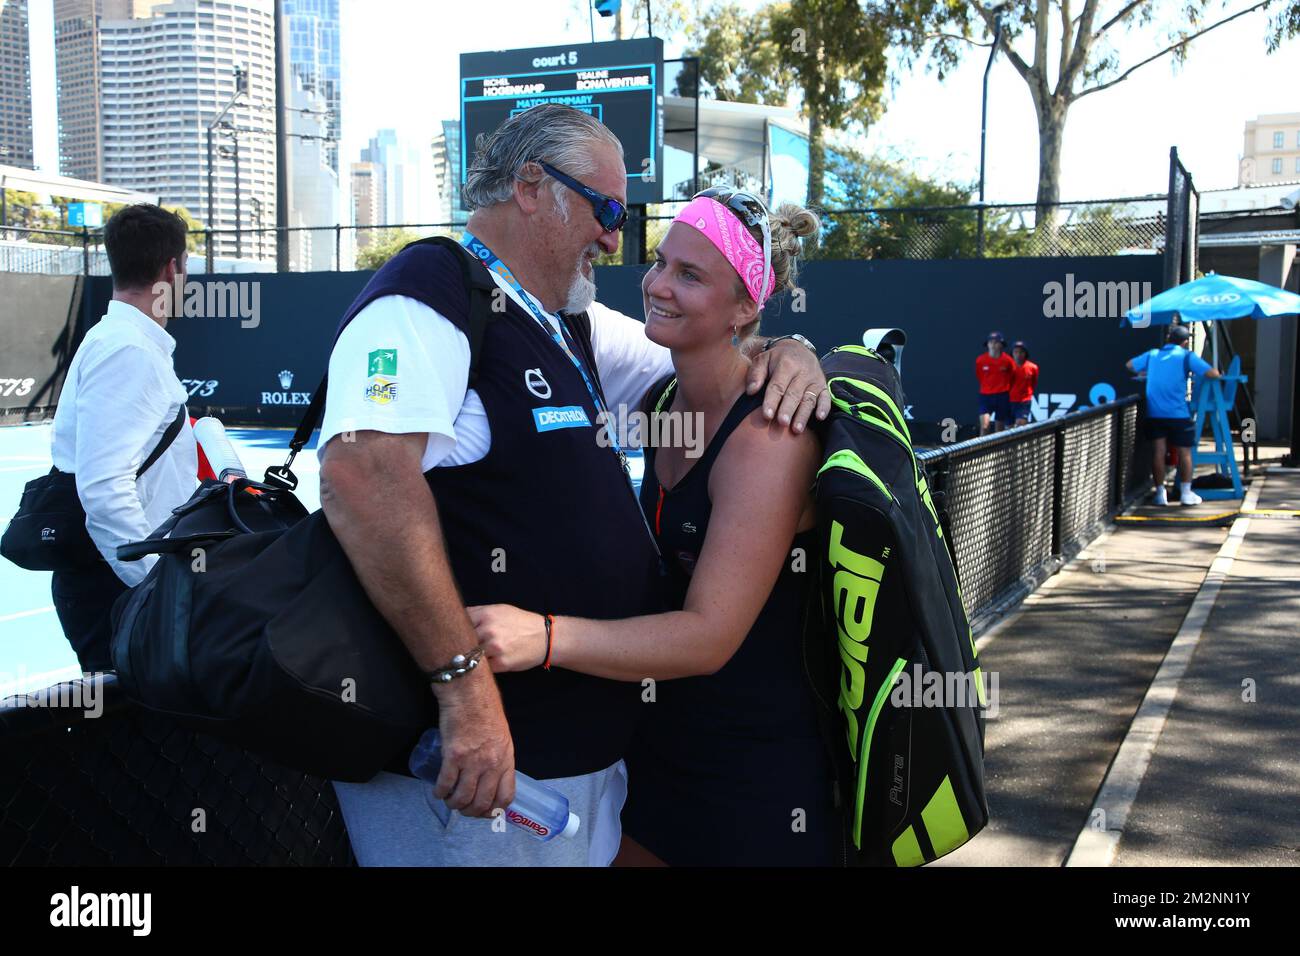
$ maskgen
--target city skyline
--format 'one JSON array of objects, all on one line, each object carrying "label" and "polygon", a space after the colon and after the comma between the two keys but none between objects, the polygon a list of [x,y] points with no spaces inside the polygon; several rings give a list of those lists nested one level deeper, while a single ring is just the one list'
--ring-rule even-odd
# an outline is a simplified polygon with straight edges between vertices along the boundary
[{"label": "city skyline", "polygon": [[[1294,62],[1297,40],[1288,41],[1276,54],[1266,56],[1263,36],[1266,17],[1252,14],[1198,39],[1184,65],[1158,61],[1127,80],[1123,88],[1083,100],[1071,113],[1062,170],[1062,198],[1081,199],[1146,194],[1163,190],[1168,147],[1176,144],[1201,189],[1235,186],[1241,161],[1243,124],[1261,115],[1296,111],[1294,85],[1284,82],[1286,62]],[[486,46],[456,24],[445,23],[425,6],[403,0],[364,4],[339,2],[340,109],[334,115],[341,136],[334,164],[351,164],[377,129],[390,128],[431,150],[446,120],[457,115],[458,53]],[[976,50],[941,82],[921,67],[900,71],[888,111],[864,139],[870,150],[905,157],[924,175],[972,183],[978,168],[978,84],[985,56]],[[990,73],[988,192],[989,201],[1031,201],[1037,161],[1036,128],[1023,84],[1002,58]],[[492,45],[504,47],[590,40],[586,19],[572,16],[571,4],[554,1],[556,16],[526,22],[507,14],[537,8],[537,4],[504,0],[504,13]],[[50,171],[49,129],[51,90],[34,89],[35,162]],[[32,34],[47,30],[53,47],[52,0],[31,0]],[[420,83],[401,83],[391,63],[419,62]],[[32,45],[33,84],[40,81],[42,54]],[[1233,62],[1233,83],[1225,84],[1218,63]],[[410,29],[391,30],[388,23],[409,24]]]}]

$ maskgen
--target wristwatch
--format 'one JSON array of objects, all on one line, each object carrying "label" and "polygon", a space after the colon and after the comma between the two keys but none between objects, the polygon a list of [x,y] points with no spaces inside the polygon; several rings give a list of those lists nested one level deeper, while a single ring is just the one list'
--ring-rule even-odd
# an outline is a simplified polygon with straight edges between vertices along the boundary
[{"label": "wristwatch", "polygon": [[792,340],[802,345],[815,355],[818,354],[815,345],[806,337],[797,333],[775,337],[769,340],[764,347],[763,351],[769,350],[777,343],[786,340]]}]

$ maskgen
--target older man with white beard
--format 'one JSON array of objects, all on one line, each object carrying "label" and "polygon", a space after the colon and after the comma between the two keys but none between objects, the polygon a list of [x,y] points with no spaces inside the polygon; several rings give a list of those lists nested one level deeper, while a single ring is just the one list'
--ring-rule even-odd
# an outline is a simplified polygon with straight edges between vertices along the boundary
[{"label": "older man with white beard", "polygon": [[[399,773],[381,773],[366,784],[334,784],[361,865],[608,865],[619,847],[619,814],[627,786],[622,756],[640,706],[638,685],[603,680],[557,669],[493,676],[486,665],[441,682],[456,658],[473,659],[481,650],[465,606],[507,602],[546,613],[608,618],[632,616],[659,607],[658,558],[618,452],[597,431],[601,408],[635,407],[651,384],[671,371],[669,351],[646,340],[641,322],[595,304],[594,258],[615,251],[626,214],[626,169],[619,140],[592,116],[568,107],[546,104],[511,118],[480,144],[463,192],[471,214],[462,242],[489,271],[500,290],[500,313],[485,331],[473,388],[469,387],[468,296],[456,251],[436,245],[409,246],[381,270],[349,311],[330,358],[328,395],[320,439],[322,506],[369,596],[434,683],[444,757],[435,793],[459,812],[445,828],[428,807],[429,784]],[[798,343],[784,343],[756,359],[751,393],[770,375],[766,408],[798,429],[830,408],[817,359]],[[577,839],[545,842],[482,818],[511,801],[516,767],[563,793],[582,822]]]}]

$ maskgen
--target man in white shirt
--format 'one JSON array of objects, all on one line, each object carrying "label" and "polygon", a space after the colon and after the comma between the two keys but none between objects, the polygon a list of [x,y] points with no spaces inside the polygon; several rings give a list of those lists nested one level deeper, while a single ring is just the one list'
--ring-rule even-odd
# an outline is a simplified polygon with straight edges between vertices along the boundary
[{"label": "man in white shirt", "polygon": [[177,215],[150,204],[137,204],[118,211],[105,226],[104,241],[113,277],[113,295],[103,318],[87,332],[70,365],[58,403],[52,437],[52,462],[59,471],[75,474],[78,496],[86,513],[86,529],[104,561],[85,569],[53,573],[53,602],[65,634],[85,671],[109,669],[109,612],[119,594],[143,580],[157,556],[134,562],[117,561],[118,545],[147,538],[175,508],[190,498],[197,484],[197,450],[188,419],[158,459],[137,478],[137,470],[159,444],[188,397],[173,368],[175,341],[166,330],[173,296],[155,291],[159,283],[185,283],[187,226]]},{"label": "man in white shirt", "polygon": [[[486,264],[498,286],[499,316],[486,331],[475,384],[471,388],[466,293],[455,251],[428,246],[408,248],[381,270],[354,305],[332,352],[321,440],[321,506],[368,594],[429,678],[438,703],[444,757],[437,791],[459,815],[444,829],[426,803],[428,783],[385,772],[366,784],[335,784],[357,858],[364,865],[606,865],[618,849],[618,816],[627,787],[620,746],[636,714],[638,687],[556,670],[494,677],[485,665],[454,676],[456,659],[473,658],[479,643],[464,607],[510,592],[521,606],[607,618],[635,614],[648,597],[647,569],[658,561],[636,499],[614,452],[596,437],[596,410],[636,405],[653,382],[671,371],[669,352],[645,339],[642,323],[594,304],[594,258],[616,250],[627,186],[622,147],[609,130],[585,113],[550,103],[512,117],[480,148],[464,188],[471,215],[464,243]],[[826,389],[816,358],[797,343],[785,343],[755,361],[752,391],[769,377],[768,412],[801,429]],[[577,838],[540,841],[482,818],[513,799],[516,756],[521,769],[563,793],[582,822]],[[590,319],[591,353],[571,318],[585,311]],[[593,357],[608,403],[598,400],[587,364]]]}]

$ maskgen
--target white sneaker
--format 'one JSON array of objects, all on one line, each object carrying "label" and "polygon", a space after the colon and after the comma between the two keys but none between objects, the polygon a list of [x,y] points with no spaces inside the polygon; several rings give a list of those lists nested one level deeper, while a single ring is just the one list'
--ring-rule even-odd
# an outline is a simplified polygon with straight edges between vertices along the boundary
[{"label": "white sneaker", "polygon": [[1156,489],[1152,503],[1154,506],[1163,507],[1168,506],[1167,491],[1163,485]]},{"label": "white sneaker", "polygon": [[1202,497],[1198,495],[1189,488],[1180,489],[1180,504],[1186,506],[1193,506],[1201,504],[1203,501]]}]

